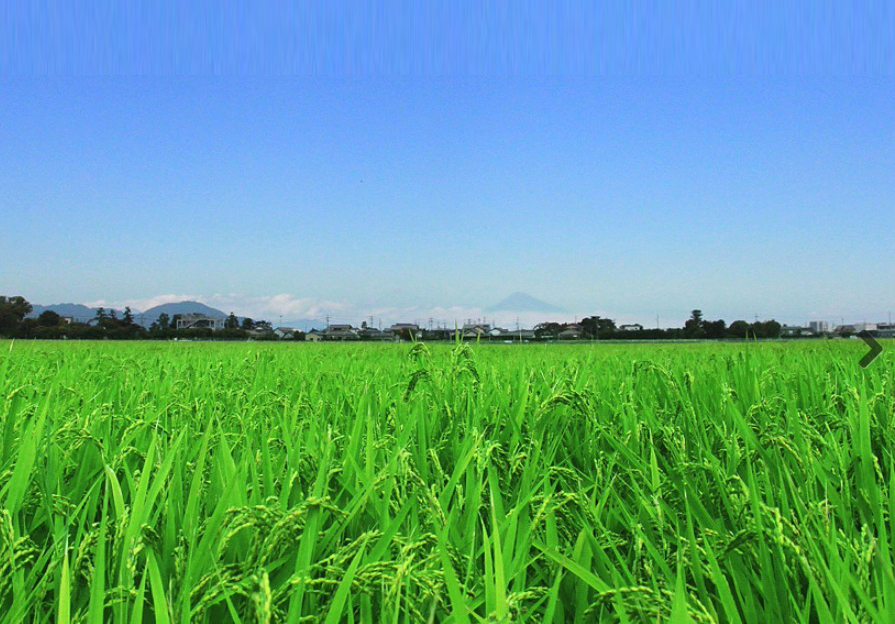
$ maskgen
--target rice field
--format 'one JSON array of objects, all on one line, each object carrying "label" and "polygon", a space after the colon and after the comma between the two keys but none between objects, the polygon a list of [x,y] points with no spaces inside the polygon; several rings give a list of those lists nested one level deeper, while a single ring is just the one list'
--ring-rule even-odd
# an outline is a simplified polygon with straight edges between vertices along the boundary
[{"label": "rice field", "polygon": [[895,622],[895,371],[892,345],[866,370],[856,364],[867,348],[859,340],[788,343],[528,345],[68,342],[0,342],[0,619],[10,622],[665,622]]}]

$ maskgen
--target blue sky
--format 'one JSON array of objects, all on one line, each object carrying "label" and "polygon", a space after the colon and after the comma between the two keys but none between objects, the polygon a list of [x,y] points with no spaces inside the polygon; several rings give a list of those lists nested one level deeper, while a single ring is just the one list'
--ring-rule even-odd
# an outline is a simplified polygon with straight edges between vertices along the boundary
[{"label": "blue sky", "polygon": [[882,320],[895,306],[892,218],[895,212],[895,88],[892,35],[895,13],[884,6],[842,15],[831,9],[795,18],[786,9],[749,18],[740,11],[684,11],[682,21],[644,9],[616,17],[619,29],[608,28],[602,15],[532,6],[520,14],[497,4],[478,14],[440,8],[430,13],[321,10],[238,20],[205,12],[178,18],[209,37],[190,39],[170,16],[82,12],[76,15],[11,12],[3,26],[19,34],[0,58],[0,197],[5,244],[0,247],[0,290],[42,303],[69,301],[146,306],[189,296],[238,313],[296,318],[307,316],[463,319],[519,290],[568,309],[572,315],[596,313],[627,321],[678,323],[696,306],[712,318],[774,317],[790,323],[812,319]]}]

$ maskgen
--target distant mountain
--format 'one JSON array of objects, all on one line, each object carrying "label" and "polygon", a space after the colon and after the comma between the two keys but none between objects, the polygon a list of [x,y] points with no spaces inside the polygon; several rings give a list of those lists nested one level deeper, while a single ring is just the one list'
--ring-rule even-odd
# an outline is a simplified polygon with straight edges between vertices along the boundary
[{"label": "distant mountain", "polygon": [[289,327],[305,332],[311,331],[313,329],[321,330],[326,328],[326,322],[318,319],[300,319],[298,320],[285,320],[281,323],[275,323],[276,326]]},{"label": "distant mountain", "polygon": [[[163,312],[172,318],[176,314],[201,313],[211,317],[225,317],[229,315],[220,310],[195,301],[185,301],[160,305],[142,312],[132,309],[135,322],[148,328]],[[82,304],[63,303],[47,305],[32,304],[33,309],[28,317],[36,317],[46,310],[51,310],[63,316],[73,317],[77,322],[85,322],[95,317],[99,308],[86,306]],[[116,314],[120,318],[124,315],[124,311],[115,309]],[[104,308],[107,314],[111,312],[113,308]]]},{"label": "distant mountain", "polygon": [[170,319],[176,314],[181,314],[200,313],[210,317],[227,317],[228,313],[201,303],[193,301],[181,301],[183,302],[169,303],[153,307],[139,314],[134,313],[135,321],[147,327],[157,320],[162,313],[167,314]]},{"label": "distant mountain", "polygon": [[[37,317],[43,312],[48,310],[55,312],[60,315],[74,318],[76,322],[85,322],[95,317],[99,307],[89,307],[82,304],[66,303],[48,305],[32,304],[32,311],[27,317]],[[114,310],[120,318],[123,314],[123,310]],[[113,308],[104,308],[107,314],[111,312]],[[131,312],[136,315],[136,311]]]},{"label": "distant mountain", "polygon": [[487,312],[537,312],[541,313],[560,312],[567,311],[559,307],[543,301],[525,293],[517,292],[512,294],[498,303],[486,309]]}]

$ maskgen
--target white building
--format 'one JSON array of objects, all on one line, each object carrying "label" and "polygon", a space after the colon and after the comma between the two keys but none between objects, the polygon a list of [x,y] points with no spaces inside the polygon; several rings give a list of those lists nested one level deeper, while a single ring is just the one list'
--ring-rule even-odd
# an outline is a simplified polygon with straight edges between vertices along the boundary
[{"label": "white building", "polygon": [[225,321],[225,317],[211,317],[201,313],[187,313],[179,316],[176,323],[176,329],[195,329],[206,328],[214,330],[220,330],[224,328]]},{"label": "white building", "polygon": [[826,321],[809,321],[809,328],[813,334],[823,334],[829,332],[829,323]]}]

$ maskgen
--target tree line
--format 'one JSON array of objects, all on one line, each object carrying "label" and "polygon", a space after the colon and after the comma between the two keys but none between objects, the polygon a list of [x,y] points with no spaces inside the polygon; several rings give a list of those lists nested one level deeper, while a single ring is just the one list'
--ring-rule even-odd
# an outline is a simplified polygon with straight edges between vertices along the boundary
[{"label": "tree line", "polygon": [[723,319],[707,320],[700,309],[694,309],[682,328],[645,328],[637,330],[623,329],[618,328],[613,320],[596,316],[587,317],[576,323],[558,323],[552,322],[542,323],[534,327],[535,334],[538,338],[547,339],[560,337],[561,333],[568,329],[580,328],[581,337],[585,339],[626,340],[657,340],[702,339],[710,340],[779,338],[782,330],[781,324],[775,320],[749,322],[742,320],[732,321],[729,326]]},{"label": "tree line", "polygon": [[[35,318],[27,316],[32,312],[32,305],[22,296],[0,296],[0,336],[9,338],[82,339],[209,339],[277,339],[268,321],[246,318],[240,319],[232,313],[224,320],[224,329],[198,328],[176,328],[180,315],[169,316],[163,312],[147,329],[136,322],[129,306],[120,315],[114,310],[98,309],[94,318],[87,322],[75,322],[47,309]],[[737,319],[728,325],[723,319],[707,320],[700,309],[695,309],[681,328],[625,330],[618,328],[613,320],[597,316],[587,317],[576,323],[545,322],[534,327],[535,339],[546,340],[562,338],[562,333],[570,329],[581,339],[604,340],[747,339],[780,338],[782,326],[775,320],[749,322]],[[295,332],[288,340],[305,340],[304,332]]]},{"label": "tree line", "polygon": [[[232,312],[225,320],[223,329],[215,331],[210,328],[177,328],[179,313],[172,316],[163,313],[147,328],[135,322],[134,316],[130,308],[126,307],[120,316],[115,310],[98,309],[94,318],[87,322],[77,322],[66,318],[51,310],[46,310],[36,317],[28,317],[34,308],[23,296],[0,296],[0,336],[10,338],[57,339],[170,339],[174,338],[195,339],[207,338],[226,339],[276,339],[269,321],[256,321],[250,318],[238,319]],[[291,339],[304,339],[304,333],[296,332]]]}]

